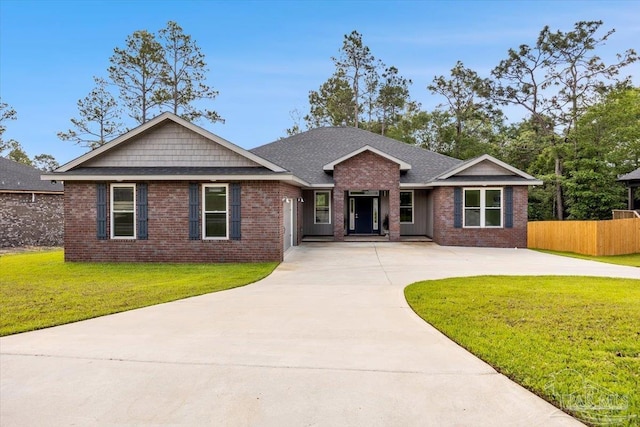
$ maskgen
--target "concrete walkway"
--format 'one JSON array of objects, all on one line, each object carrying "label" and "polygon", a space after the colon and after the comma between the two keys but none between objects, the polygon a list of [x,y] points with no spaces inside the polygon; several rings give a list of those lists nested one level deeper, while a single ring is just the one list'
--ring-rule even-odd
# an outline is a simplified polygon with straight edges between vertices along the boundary
[{"label": "concrete walkway", "polygon": [[0,422],[2,426],[132,425],[299,426],[568,426],[581,424],[512,382],[420,320],[405,303],[402,289],[409,283],[424,279],[485,274],[570,274],[640,278],[640,270],[543,254],[527,250],[454,248],[425,243],[315,243],[293,248],[271,277],[250,286],[0,339]]}]

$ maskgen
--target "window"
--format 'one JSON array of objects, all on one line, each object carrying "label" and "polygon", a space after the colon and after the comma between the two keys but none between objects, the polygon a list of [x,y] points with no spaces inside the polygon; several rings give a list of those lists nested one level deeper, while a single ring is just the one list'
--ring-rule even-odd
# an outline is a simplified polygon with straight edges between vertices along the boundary
[{"label": "window", "polygon": [[331,191],[316,191],[314,195],[314,207],[315,211],[314,224],[331,224],[331,213],[330,209],[331,203]]},{"label": "window", "polygon": [[136,235],[136,220],[135,203],[136,197],[135,184],[111,184],[111,238],[135,239]]},{"label": "window", "polygon": [[203,196],[202,235],[204,239],[228,239],[228,185],[202,185]]},{"label": "window", "polygon": [[471,188],[469,189],[464,189],[464,227],[502,227],[502,189],[489,188],[475,189]]},{"label": "window", "polygon": [[414,191],[400,191],[400,223],[411,224],[414,222],[413,211]]}]

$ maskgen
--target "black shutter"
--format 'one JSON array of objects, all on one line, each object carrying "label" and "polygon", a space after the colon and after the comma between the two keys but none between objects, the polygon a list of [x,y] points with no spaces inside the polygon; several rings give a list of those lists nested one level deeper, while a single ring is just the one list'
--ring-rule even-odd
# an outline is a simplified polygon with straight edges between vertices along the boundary
[{"label": "black shutter", "polygon": [[107,187],[106,183],[98,183],[97,186],[97,240],[106,240],[107,238]]},{"label": "black shutter", "polygon": [[145,183],[139,183],[136,185],[137,211],[137,238],[141,240],[148,240],[148,205],[147,201],[148,191],[148,185]]},{"label": "black shutter", "polygon": [[190,183],[189,186],[189,240],[199,240],[200,238],[199,216],[200,204],[200,200],[199,183]]},{"label": "black shutter", "polygon": [[462,188],[456,187],[454,190],[454,228],[462,228]]},{"label": "black shutter", "polygon": [[241,240],[241,187],[240,183],[232,183],[229,185],[230,195],[230,240]]},{"label": "black shutter", "polygon": [[505,205],[505,228],[513,228],[513,187],[507,187],[504,189]]}]

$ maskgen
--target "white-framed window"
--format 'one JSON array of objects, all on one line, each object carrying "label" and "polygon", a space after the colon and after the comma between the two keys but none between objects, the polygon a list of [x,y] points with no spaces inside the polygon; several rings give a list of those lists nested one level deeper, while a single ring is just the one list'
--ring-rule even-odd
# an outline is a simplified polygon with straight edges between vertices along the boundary
[{"label": "white-framed window", "polygon": [[224,240],[229,238],[228,188],[228,184],[204,184],[202,187],[202,238],[209,240]]},{"label": "white-framed window", "polygon": [[314,224],[331,224],[331,191],[314,191]]},{"label": "white-framed window", "polygon": [[400,224],[414,224],[414,190],[409,191],[400,191]]},{"label": "white-framed window", "polygon": [[465,188],[463,198],[464,228],[498,228],[502,227],[503,210],[503,197],[501,188]]},{"label": "white-framed window", "polygon": [[111,239],[136,239],[136,184],[131,184],[117,183],[110,186]]}]

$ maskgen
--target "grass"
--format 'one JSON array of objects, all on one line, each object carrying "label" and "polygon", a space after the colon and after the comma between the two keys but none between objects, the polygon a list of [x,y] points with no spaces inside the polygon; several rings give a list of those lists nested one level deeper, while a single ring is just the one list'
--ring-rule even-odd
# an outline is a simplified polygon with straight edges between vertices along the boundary
[{"label": "grass", "polygon": [[278,263],[224,264],[152,264],[130,263],[64,263],[62,250],[55,251],[0,255],[0,336],[43,328],[204,294],[242,286],[264,278],[272,272]]},{"label": "grass", "polygon": [[609,256],[595,256],[585,255],[569,252],[564,252],[536,249],[537,251],[550,254],[570,257],[613,264],[628,266],[640,267],[640,253],[623,255]]},{"label": "grass", "polygon": [[[549,276],[533,277],[484,276],[419,282],[405,288],[406,300],[417,314],[452,339],[515,381],[587,423],[596,424],[611,420],[621,422],[615,425],[640,426],[640,319],[640,280],[585,277],[567,277]],[[603,409],[599,411],[585,409],[587,404],[598,404],[607,408],[620,404],[623,410]]]}]

